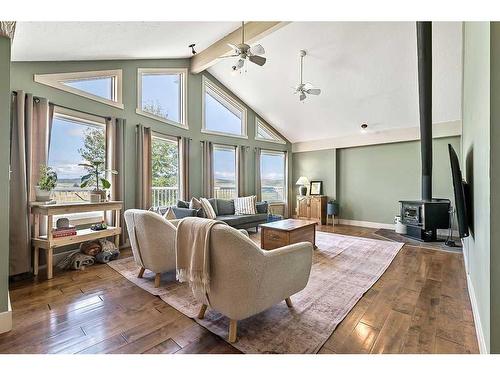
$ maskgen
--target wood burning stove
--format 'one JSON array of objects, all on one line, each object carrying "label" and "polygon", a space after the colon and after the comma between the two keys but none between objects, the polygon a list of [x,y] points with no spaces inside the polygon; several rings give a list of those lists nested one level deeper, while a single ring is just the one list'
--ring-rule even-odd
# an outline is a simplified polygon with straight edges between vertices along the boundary
[{"label": "wood burning stove", "polygon": [[423,241],[437,241],[437,229],[449,229],[449,221],[450,199],[434,199],[429,201],[418,200],[414,201],[400,201],[401,222],[407,226],[407,236]]},{"label": "wood burning stove", "polygon": [[422,172],[422,200],[400,200],[400,211],[402,223],[407,226],[407,236],[423,241],[437,241],[437,229],[449,229],[449,223],[450,199],[432,199],[432,192],[432,26],[431,22],[417,22],[417,47],[418,69],[419,103]]}]

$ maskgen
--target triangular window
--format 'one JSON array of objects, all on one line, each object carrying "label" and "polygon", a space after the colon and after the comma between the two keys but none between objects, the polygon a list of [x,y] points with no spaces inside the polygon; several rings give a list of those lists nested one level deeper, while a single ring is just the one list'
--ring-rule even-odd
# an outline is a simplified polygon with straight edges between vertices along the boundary
[{"label": "triangular window", "polygon": [[273,129],[258,118],[256,118],[256,134],[255,139],[258,140],[271,142],[284,144],[286,143]]},{"label": "triangular window", "polygon": [[38,74],[34,75],[34,81],[40,83],[68,92],[110,105],[123,109],[121,90],[122,84],[122,70],[112,70],[110,71],[99,71],[77,72],[66,73]]}]

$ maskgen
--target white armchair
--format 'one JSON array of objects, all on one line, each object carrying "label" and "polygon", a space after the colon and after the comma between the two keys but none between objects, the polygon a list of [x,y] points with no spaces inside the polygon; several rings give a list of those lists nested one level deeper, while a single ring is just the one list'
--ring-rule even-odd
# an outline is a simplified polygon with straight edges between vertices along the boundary
[{"label": "white armchair", "polygon": [[159,287],[160,283],[161,273],[176,269],[176,253],[175,249],[176,227],[177,222],[168,221],[161,216],[153,212],[149,211],[134,209],[125,210],[124,216],[128,231],[135,262],[141,267],[138,277],[142,279],[145,269],[147,269],[155,273],[155,287]]},{"label": "white armchair", "polygon": [[[230,319],[229,336],[229,342],[235,342],[237,335],[237,322],[265,310],[279,302],[285,300],[289,308],[293,306],[289,297],[302,290],[307,284],[309,278],[312,262],[313,247],[311,243],[305,242],[290,245],[277,249],[268,251],[260,249],[254,242],[241,232],[229,226],[218,225],[212,228],[210,243],[210,269],[211,277],[208,298],[211,308],[225,315]],[[198,318],[203,319],[207,306],[202,304]]]}]

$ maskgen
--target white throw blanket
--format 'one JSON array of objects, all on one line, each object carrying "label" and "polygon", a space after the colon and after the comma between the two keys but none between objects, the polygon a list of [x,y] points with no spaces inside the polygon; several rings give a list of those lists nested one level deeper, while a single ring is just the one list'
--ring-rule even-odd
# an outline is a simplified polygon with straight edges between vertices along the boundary
[{"label": "white throw blanket", "polygon": [[210,278],[210,256],[209,252],[211,228],[215,225],[227,225],[225,222],[195,217],[188,217],[181,220],[177,226],[176,243],[176,270],[177,280],[181,282],[188,282],[192,290],[195,297],[201,302],[208,305],[207,293],[209,292]]}]

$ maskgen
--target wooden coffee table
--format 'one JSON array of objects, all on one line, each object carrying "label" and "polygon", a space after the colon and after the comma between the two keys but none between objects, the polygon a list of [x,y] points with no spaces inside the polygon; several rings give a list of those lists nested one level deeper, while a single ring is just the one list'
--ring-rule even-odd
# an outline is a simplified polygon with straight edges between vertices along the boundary
[{"label": "wooden coffee table", "polygon": [[315,239],[315,228],[317,223],[315,221],[292,219],[283,220],[260,225],[261,231],[261,249],[270,250],[291,244],[305,241],[312,243],[316,250]]}]

